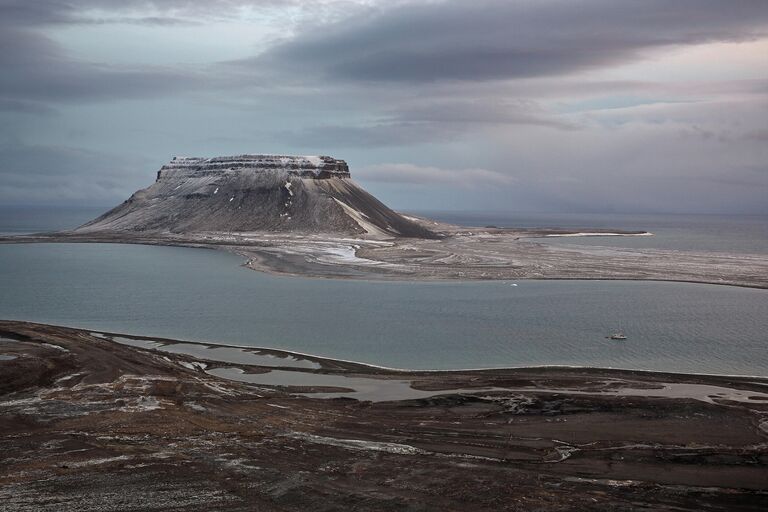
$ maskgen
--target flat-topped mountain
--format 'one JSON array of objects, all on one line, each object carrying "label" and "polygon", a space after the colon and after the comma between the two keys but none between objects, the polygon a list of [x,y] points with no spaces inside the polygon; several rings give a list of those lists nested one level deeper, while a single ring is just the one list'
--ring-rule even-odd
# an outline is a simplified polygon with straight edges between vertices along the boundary
[{"label": "flat-topped mountain", "polygon": [[76,232],[170,232],[174,233],[280,231],[355,234],[433,238],[435,233],[393,211],[352,181],[346,162],[326,156],[240,155],[226,157],[204,158],[176,157],[158,171],[155,183],[134,193],[128,200],[97,218],[78,228]]}]

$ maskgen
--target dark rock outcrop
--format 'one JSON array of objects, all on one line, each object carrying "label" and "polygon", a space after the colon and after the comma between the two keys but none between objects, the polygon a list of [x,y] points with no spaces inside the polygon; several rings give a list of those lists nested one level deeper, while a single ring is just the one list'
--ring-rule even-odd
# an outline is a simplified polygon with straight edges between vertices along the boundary
[{"label": "dark rock outcrop", "polygon": [[290,175],[308,178],[325,179],[333,177],[340,178],[350,178],[349,170],[345,161],[336,159],[326,156],[296,156],[274,155],[239,155],[235,156],[207,158],[193,157],[174,157],[172,161],[162,167],[158,173],[158,178],[171,178],[179,176],[194,176],[215,175],[222,171],[244,170],[265,171],[284,171]]},{"label": "dark rock outcrop", "polygon": [[175,158],[159,170],[154,184],[133,194],[127,201],[80,227],[76,232],[170,232],[174,233],[219,232],[288,231],[320,233],[363,234],[432,238],[434,233],[390,209],[351,180],[347,162],[324,156],[240,155],[228,157],[204,158]]}]

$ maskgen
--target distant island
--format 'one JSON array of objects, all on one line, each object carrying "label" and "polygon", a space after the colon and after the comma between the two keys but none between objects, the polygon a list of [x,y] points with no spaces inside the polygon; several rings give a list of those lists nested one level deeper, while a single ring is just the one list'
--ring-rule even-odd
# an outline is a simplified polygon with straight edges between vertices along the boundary
[{"label": "distant island", "polygon": [[541,238],[589,236],[646,236],[648,232],[590,228],[574,229],[457,226],[393,211],[353,181],[347,162],[328,156],[298,156],[263,154],[247,154],[206,158],[176,157],[159,169],[155,182],[99,217],[71,231],[0,237],[0,243],[47,242],[98,242],[151,244],[217,248],[243,255],[249,268],[279,274],[341,278],[443,280],[575,279],[632,279],[681,281],[768,288],[768,257],[757,255],[688,252],[663,250],[568,246],[541,243]]},{"label": "distant island", "polygon": [[423,226],[391,210],[352,181],[346,162],[326,156],[239,155],[213,158],[175,158],[159,170],[154,184],[133,194],[127,201],[77,229],[77,233],[123,232],[194,233],[209,232],[242,233],[264,231],[318,233],[335,233],[347,235],[369,234],[387,237],[407,237],[436,238],[435,234]]}]

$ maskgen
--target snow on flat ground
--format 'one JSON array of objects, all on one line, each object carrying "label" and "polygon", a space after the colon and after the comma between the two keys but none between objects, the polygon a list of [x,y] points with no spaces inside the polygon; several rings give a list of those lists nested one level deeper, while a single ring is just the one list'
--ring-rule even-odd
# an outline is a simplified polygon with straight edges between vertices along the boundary
[{"label": "snow on flat ground", "polygon": [[323,254],[318,256],[317,260],[321,262],[326,262],[334,264],[344,263],[348,264],[369,265],[384,265],[385,263],[368,259],[362,258],[356,256],[356,250],[360,247],[354,246],[339,246],[335,247],[327,247],[322,249]]}]

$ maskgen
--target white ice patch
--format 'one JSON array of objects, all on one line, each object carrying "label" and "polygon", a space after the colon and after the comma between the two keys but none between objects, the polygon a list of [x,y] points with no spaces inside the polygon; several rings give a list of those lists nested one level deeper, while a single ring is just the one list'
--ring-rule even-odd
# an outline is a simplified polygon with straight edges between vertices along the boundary
[{"label": "white ice patch", "polygon": [[203,412],[207,410],[205,407],[194,402],[186,402],[185,405],[191,409],[192,409],[199,412]]},{"label": "white ice patch", "polygon": [[78,462],[68,463],[68,467],[77,468],[94,465],[98,465],[121,461],[131,460],[135,457],[126,455],[108,458],[94,459]]},{"label": "white ice patch", "polygon": [[354,264],[372,266],[386,266],[386,263],[358,257],[355,251],[360,247],[353,244],[353,246],[322,247],[322,254],[319,254],[316,258],[318,262],[329,264]]},{"label": "white ice patch", "polygon": [[219,189],[219,187],[217,187],[213,193],[214,195],[218,193]]},{"label": "white ice patch", "polygon": [[292,190],[291,191],[292,183],[291,185],[290,181],[287,181],[284,186],[284,187],[288,192],[290,196],[293,196],[294,194]]},{"label": "white ice patch", "polygon": [[179,361],[178,364],[186,368],[193,370],[203,370],[207,367],[207,363],[198,362],[192,363],[183,361]]},{"label": "white ice patch", "polygon": [[580,451],[580,449],[574,446],[568,444],[561,441],[554,441],[561,444],[555,447],[555,452],[559,458],[555,460],[549,460],[545,462],[556,463],[561,462],[569,458],[572,454]]},{"label": "white ice patch", "polygon": [[429,453],[413,446],[396,443],[379,442],[353,439],[341,439],[298,432],[295,432],[290,434],[286,434],[286,437],[322,444],[357,450],[363,450],[383,452],[405,455],[412,455]]},{"label": "white ice patch", "polygon": [[[232,396],[233,395],[238,395],[239,393],[233,390],[227,388],[218,383],[212,382],[204,382],[203,384],[208,388],[215,392],[219,394]],[[255,395],[258,396],[260,395]]]},{"label": "white ice patch", "polygon": [[231,197],[229,200],[229,202],[232,202],[234,199],[234,197]]},{"label": "white ice patch", "polygon": [[69,352],[69,350],[63,347],[57,345],[46,343],[42,343],[43,346],[65,352]]},{"label": "white ice patch", "polygon": [[72,374],[56,379],[53,384],[60,384],[75,378],[79,376],[85,374],[81,372],[76,373]]},{"label": "white ice patch", "polygon": [[121,411],[128,412],[141,412],[162,409],[162,407],[158,399],[154,397],[150,396],[142,396],[134,403],[120,408]]},{"label": "white ice patch", "polygon": [[15,407],[36,404],[43,400],[39,397],[35,397],[20,399],[12,400],[0,402],[0,407]]}]

